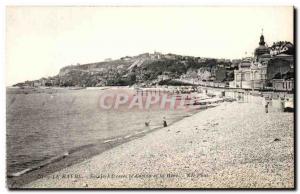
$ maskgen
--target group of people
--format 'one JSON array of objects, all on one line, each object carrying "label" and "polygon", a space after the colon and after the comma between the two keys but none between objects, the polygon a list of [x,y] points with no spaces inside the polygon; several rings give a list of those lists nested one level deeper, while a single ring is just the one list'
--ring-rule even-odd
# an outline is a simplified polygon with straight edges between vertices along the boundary
[{"label": "group of people", "polygon": [[[164,118],[163,116],[163,127],[167,127],[168,126],[166,120],[165,116]],[[150,120],[145,122],[145,126],[148,127],[150,126]]]},{"label": "group of people", "polygon": [[[281,106],[281,110],[284,111],[285,106],[285,102],[283,98],[282,97],[280,103]],[[268,113],[269,111],[269,109],[270,101],[266,101],[265,106],[265,112]]]}]

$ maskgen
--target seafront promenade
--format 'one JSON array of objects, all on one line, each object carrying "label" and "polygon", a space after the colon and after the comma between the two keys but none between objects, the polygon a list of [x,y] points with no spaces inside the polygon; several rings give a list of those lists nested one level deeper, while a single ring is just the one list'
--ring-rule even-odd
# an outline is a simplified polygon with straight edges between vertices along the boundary
[{"label": "seafront promenade", "polygon": [[24,186],[26,188],[126,188],[130,187],[135,188],[230,188],[289,188],[294,186],[294,113],[279,112],[276,108],[270,107],[268,115],[266,114],[262,103],[255,103],[225,102],[216,107],[205,110],[177,122],[170,126],[148,134],[145,136],[123,144],[85,161],[49,175]]}]

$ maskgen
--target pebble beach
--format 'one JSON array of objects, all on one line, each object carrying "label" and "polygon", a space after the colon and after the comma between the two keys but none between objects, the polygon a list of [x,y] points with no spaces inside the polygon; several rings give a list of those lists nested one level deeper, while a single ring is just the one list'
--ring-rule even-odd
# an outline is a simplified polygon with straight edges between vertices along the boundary
[{"label": "pebble beach", "polygon": [[179,121],[174,124],[113,148],[82,162],[48,175],[23,186],[25,188],[294,188],[294,114],[283,112],[270,108],[266,115],[263,105],[254,103],[224,102],[218,106],[195,114]]}]

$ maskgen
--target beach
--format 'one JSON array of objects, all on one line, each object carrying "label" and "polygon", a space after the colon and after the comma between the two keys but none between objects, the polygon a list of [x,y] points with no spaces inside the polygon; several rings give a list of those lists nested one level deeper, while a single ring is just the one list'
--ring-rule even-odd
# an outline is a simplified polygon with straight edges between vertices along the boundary
[{"label": "beach", "polygon": [[[160,99],[167,95],[168,98],[175,98],[175,95],[161,91],[144,92],[142,96],[134,101],[135,90],[127,88],[114,87],[104,89],[103,88],[90,90],[80,89],[55,88],[41,89],[36,88],[30,89],[9,88],[7,91],[7,107],[6,111],[7,137],[7,180],[9,188],[16,188],[35,180],[42,176],[52,173],[85,160],[91,157],[99,154],[108,149],[140,137],[146,134],[163,127],[163,118],[169,125],[202,110],[194,109],[200,106],[193,106],[193,109],[178,109],[170,110],[167,106],[162,108],[157,104],[152,104],[147,108],[147,99]],[[110,109],[101,106],[101,102],[102,96],[109,95],[113,95],[117,97],[117,93],[128,98],[128,102],[120,104],[116,107],[117,103]],[[141,109],[135,106],[129,109],[131,102],[140,102],[145,106]],[[219,99],[206,98],[212,102]],[[213,103],[206,107],[216,106]],[[175,103],[181,101],[175,99]],[[146,126],[145,122],[150,123]]]},{"label": "beach", "polygon": [[179,121],[170,126],[157,130],[108,150],[100,154],[41,178],[23,186],[23,188],[291,188],[295,187],[294,178],[294,113],[281,112],[271,106],[267,115],[262,104],[255,103],[225,102],[216,107],[202,111]]}]

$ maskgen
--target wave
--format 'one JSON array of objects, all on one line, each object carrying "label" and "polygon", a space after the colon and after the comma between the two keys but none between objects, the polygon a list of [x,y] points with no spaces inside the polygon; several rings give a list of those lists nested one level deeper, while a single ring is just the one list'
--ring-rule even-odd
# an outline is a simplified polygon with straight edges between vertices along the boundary
[{"label": "wave", "polygon": [[66,152],[61,155],[56,156],[51,158],[50,159],[35,166],[28,168],[25,169],[21,171],[14,173],[8,174],[7,178],[17,177],[27,173],[41,168],[54,162],[56,162],[62,159],[63,159],[69,155],[69,152]]},{"label": "wave", "polygon": [[[81,151],[84,149],[90,148],[97,145],[96,143],[94,144],[88,144],[73,148],[62,154],[55,156],[51,158],[32,167],[28,168],[25,169],[15,173],[11,173],[6,176],[9,178],[18,177],[30,172],[40,169],[52,163],[57,162],[63,159],[76,152]],[[101,140],[100,143],[104,143],[104,144],[108,143],[110,144],[116,141],[124,140],[128,140],[130,138],[134,136],[139,135],[142,133],[144,133],[154,130],[152,129],[150,130],[145,130],[131,134],[126,135],[122,137],[115,137],[111,139]]]},{"label": "wave", "polygon": [[[96,143],[94,143],[88,144],[73,148],[62,154],[53,157],[32,167],[28,168],[25,169],[18,172],[8,174],[7,176],[8,178],[19,177],[25,174],[42,168],[46,166],[59,161],[68,157],[72,154],[98,145],[99,144],[110,144],[110,145],[116,142],[120,142],[124,143],[131,140],[132,139],[145,135],[147,133],[163,128],[163,127],[154,126],[147,129],[139,130],[132,133],[117,137],[114,137],[110,139],[102,139]],[[177,121],[183,119],[183,118],[187,116],[183,116],[182,115],[181,119],[177,119],[170,123],[169,125],[171,125]],[[189,113],[188,117],[194,114],[190,114]]]}]

